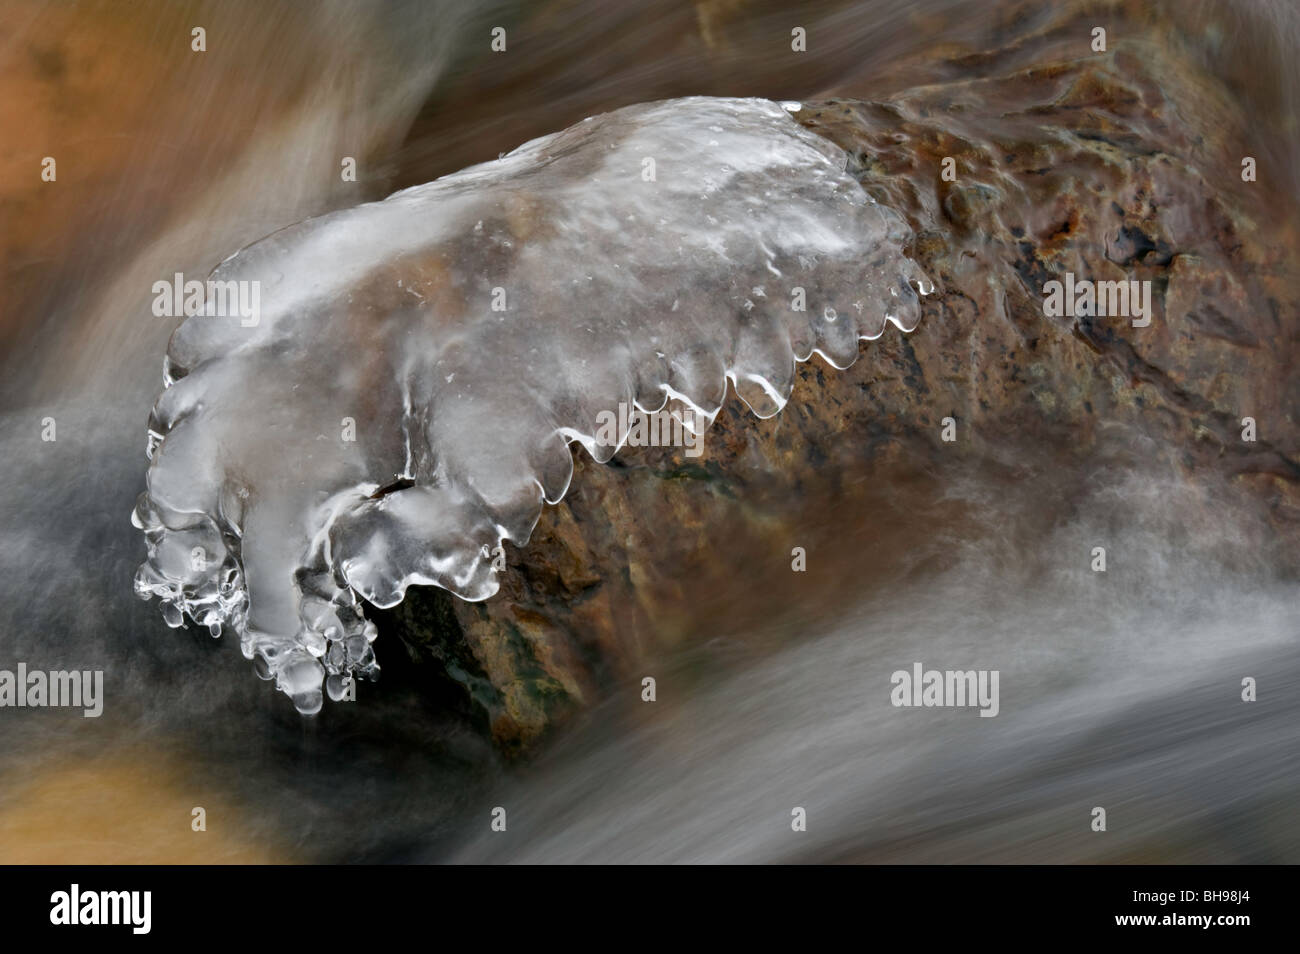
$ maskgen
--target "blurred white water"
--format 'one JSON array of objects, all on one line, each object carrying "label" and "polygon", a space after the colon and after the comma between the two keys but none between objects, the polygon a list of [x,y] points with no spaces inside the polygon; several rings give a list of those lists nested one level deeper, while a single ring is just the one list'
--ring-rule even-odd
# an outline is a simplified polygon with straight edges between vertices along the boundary
[{"label": "blurred white water", "polygon": [[[763,634],[719,632],[717,640],[656,671],[659,701],[641,702],[635,686],[588,717],[581,729],[488,799],[507,810],[508,832],[490,831],[485,819],[452,857],[461,862],[746,863],[780,861],[930,862],[1274,862],[1298,857],[1300,832],[1288,810],[1298,793],[1300,586],[1272,581],[1257,523],[1225,503],[1219,516],[1179,530],[1200,492],[1172,478],[1137,473],[1108,481],[1028,553],[995,524],[1024,515],[984,499],[991,489],[977,483],[952,489],[999,514],[943,574],[878,595],[846,614],[828,616],[806,606],[800,623],[767,634],[782,649],[755,650]],[[919,662],[927,668],[1000,671],[1000,714],[982,719],[976,708],[896,708],[890,703],[891,673]],[[1090,570],[1090,547],[1104,539],[1112,562],[1104,574]],[[1242,701],[1243,678],[1258,681],[1258,702]],[[1090,829],[1095,806],[1107,811],[1107,831]],[[807,831],[792,831],[792,809],[807,811]]]}]

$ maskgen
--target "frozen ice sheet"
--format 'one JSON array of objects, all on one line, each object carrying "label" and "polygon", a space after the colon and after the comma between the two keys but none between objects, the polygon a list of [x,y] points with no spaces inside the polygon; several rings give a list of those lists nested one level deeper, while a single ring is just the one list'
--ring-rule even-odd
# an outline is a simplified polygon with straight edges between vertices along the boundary
[{"label": "frozen ice sheet", "polygon": [[838,368],[856,360],[859,339],[879,337],[888,322],[912,331],[926,279],[903,253],[911,233],[899,216],[875,203],[849,174],[842,150],[798,125],[783,106],[765,100],[696,98],[627,107],[526,144],[503,157],[373,203],[299,223],[242,250],[214,270],[212,282],[256,283],[259,313],[190,317],[174,332],[166,358],[165,389],[151,414],[148,483],[132,518],[147,538],[148,556],[135,581],[141,597],[160,596],[168,624],[181,626],[185,614],[218,635],[224,626],[237,632],[244,653],[307,714],[343,694],[354,674],[376,674],[373,625],[365,621],[360,597],[382,607],[399,603],[410,584],[436,584],[467,600],[485,600],[498,590],[491,553],[503,541],[526,543],[543,507],[562,498],[571,479],[573,441],[604,462],[618,447],[597,441],[599,414],[627,405],[689,409],[713,421],[728,385],[762,418],[778,413],[791,392],[795,365],[817,352]]}]

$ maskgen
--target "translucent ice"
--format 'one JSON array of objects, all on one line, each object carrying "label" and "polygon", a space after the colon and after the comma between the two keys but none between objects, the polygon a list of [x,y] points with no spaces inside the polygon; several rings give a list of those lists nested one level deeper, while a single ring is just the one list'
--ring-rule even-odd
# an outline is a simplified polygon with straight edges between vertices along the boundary
[{"label": "translucent ice", "polygon": [[855,361],[859,338],[876,338],[890,321],[906,332],[916,325],[924,278],[902,251],[911,234],[897,214],[878,206],[846,172],[842,150],[796,124],[784,107],[762,100],[691,98],[620,109],[527,144],[503,157],[374,203],[299,223],[244,249],[215,269],[212,281],[258,283],[260,314],[187,318],[170,340],[163,392],[151,416],[149,479],[133,518],[147,537],[149,557],[136,578],[137,593],[162,597],[166,622],[179,627],[185,613],[217,635],[227,626],[238,633],[244,654],[307,714],[344,693],[352,676],[378,672],[359,597],[383,607],[398,603],[410,584],[436,584],[469,601],[497,592],[492,552],[502,541],[527,542],[544,504],[562,498],[572,475],[571,441],[604,462],[618,449],[597,441],[597,417],[624,404],[655,411],[668,403],[714,420],[728,382],[760,418],[778,413],[791,393],[795,363],[817,352],[838,368]]}]

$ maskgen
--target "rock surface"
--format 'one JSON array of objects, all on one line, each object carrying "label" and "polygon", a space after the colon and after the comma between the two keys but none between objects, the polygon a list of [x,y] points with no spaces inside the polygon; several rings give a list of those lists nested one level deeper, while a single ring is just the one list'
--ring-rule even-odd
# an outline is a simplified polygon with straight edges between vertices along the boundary
[{"label": "rock surface", "polygon": [[[1241,156],[1252,154],[1251,128],[1224,88],[1175,53],[1116,41],[1107,54],[1088,51],[1086,31],[1076,22],[981,53],[954,50],[929,69],[973,78],[930,83],[866,100],[857,88],[803,107],[796,118],[851,153],[850,169],[875,198],[907,215],[918,236],[915,259],[939,283],[917,331],[864,344],[857,364],[841,373],[815,359],[802,367],[791,402],[774,420],[757,421],[732,397],[695,460],[665,449],[623,450],[611,465],[597,465],[580,452],[569,496],[545,513],[526,548],[510,552],[500,594],[485,603],[467,604],[436,590],[412,591],[403,605],[377,616],[380,627],[460,685],[503,751],[519,752],[610,691],[635,692],[658,653],[781,616],[792,588],[825,604],[933,567],[970,522],[1005,515],[1007,534],[1042,535],[1053,515],[1015,501],[1048,498],[1067,510],[1096,474],[1119,468],[1165,474],[1204,491],[1186,514],[1187,547],[1196,548],[1197,507],[1235,507],[1256,530],[1251,545],[1282,575],[1300,573],[1300,333],[1295,233],[1287,195],[1241,179]],[[1153,314],[1146,328],[1123,316],[1048,317],[1043,285],[1069,272],[1078,280],[1151,282]],[[805,547],[809,560],[861,566],[859,582],[790,572],[793,547]],[[961,478],[985,481],[989,512],[977,515],[942,491]],[[739,579],[749,595],[742,606],[714,594],[736,591]],[[940,176],[944,157],[955,159],[955,182]],[[941,439],[944,418],[954,419],[956,441]],[[1242,440],[1246,417],[1255,420],[1256,441]]]}]

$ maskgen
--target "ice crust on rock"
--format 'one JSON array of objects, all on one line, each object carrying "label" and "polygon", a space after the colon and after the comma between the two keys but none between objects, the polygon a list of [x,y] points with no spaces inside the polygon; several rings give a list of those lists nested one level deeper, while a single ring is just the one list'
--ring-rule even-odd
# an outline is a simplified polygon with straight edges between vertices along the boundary
[{"label": "ice crust on rock", "polygon": [[687,406],[713,422],[729,381],[758,417],[776,415],[790,395],[796,363],[817,352],[842,369],[891,322],[905,332],[914,329],[927,280],[903,252],[912,235],[900,216],[874,202],[845,170],[845,153],[797,124],[784,107],[765,100],[694,97],[619,109],[526,144],[503,157],[372,203],[299,223],[243,249],[214,270],[212,281],[260,282],[261,312],[255,325],[239,317],[190,316],[172,335],[165,364],[165,388],[151,415],[147,483],[132,518],[146,535],[148,555],[135,580],[141,597],[160,596],[168,625],[181,626],[185,614],[217,635],[226,627],[238,632],[243,653],[306,714],[343,695],[354,675],[375,676],[374,626],[364,619],[360,597],[382,607],[397,604],[410,584],[434,584],[472,601],[497,592],[492,552],[503,541],[526,543],[545,503],[561,500],[572,476],[572,441],[603,462],[617,450],[596,441],[597,417],[624,402],[647,411]]}]

